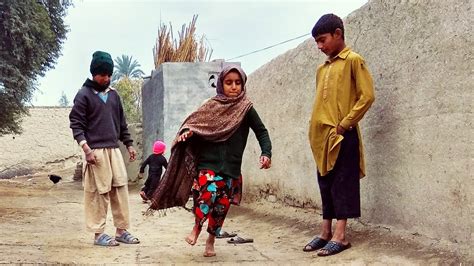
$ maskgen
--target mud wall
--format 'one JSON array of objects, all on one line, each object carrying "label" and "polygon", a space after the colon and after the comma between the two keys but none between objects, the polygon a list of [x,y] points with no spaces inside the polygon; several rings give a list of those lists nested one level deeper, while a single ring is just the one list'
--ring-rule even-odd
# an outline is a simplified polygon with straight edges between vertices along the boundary
[{"label": "mud wall", "polygon": [[29,109],[29,116],[24,117],[21,124],[23,130],[23,134],[9,134],[0,137],[0,142],[4,149],[0,154],[0,176],[5,178],[17,175],[32,174],[37,171],[45,168],[49,165],[60,165],[66,167],[74,166],[75,162],[80,161],[80,150],[77,144],[74,140],[70,129],[68,116],[71,109],[59,107],[38,107]]},{"label": "mud wall", "polygon": [[[0,142],[4,150],[0,154],[0,178],[9,178],[18,175],[33,174],[39,171],[46,171],[50,169],[65,168],[71,168],[71,177],[74,173],[74,167],[76,163],[81,161],[82,151],[73,138],[71,129],[69,127],[69,119],[70,107],[37,107],[29,109],[29,116],[24,117],[21,124],[23,130],[22,134],[8,134],[0,137]],[[138,170],[140,160],[133,162],[128,162],[128,154],[122,144],[121,148],[125,161],[130,181],[135,181]],[[141,125],[133,124],[128,126],[136,148],[141,153],[142,146],[141,142]]]},{"label": "mud wall", "polygon": [[[362,180],[362,220],[425,235],[434,238],[467,245],[471,245],[474,224],[473,209],[474,182],[472,169],[473,151],[473,53],[474,42],[472,32],[473,18],[472,1],[425,1],[407,0],[391,1],[373,0],[345,18],[346,32],[346,43],[365,58],[374,78],[376,89],[376,101],[361,123],[363,139],[366,149],[367,177]],[[266,171],[258,170],[259,147],[252,134],[245,154],[243,171],[247,198],[264,197],[272,201],[281,201],[298,206],[320,206],[320,198],[316,178],[315,168],[308,142],[308,124],[315,92],[315,69],[324,59],[312,39],[308,39],[296,48],[274,59],[249,76],[248,92],[271,135],[274,148],[273,167]]]}]

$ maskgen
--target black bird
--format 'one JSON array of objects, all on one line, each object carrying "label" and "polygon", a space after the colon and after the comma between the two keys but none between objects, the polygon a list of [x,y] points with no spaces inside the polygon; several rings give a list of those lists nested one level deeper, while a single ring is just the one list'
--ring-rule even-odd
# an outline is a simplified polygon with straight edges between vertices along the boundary
[{"label": "black bird", "polygon": [[49,179],[55,184],[59,182],[62,178],[61,177],[57,175],[51,174],[50,176],[49,174]]}]

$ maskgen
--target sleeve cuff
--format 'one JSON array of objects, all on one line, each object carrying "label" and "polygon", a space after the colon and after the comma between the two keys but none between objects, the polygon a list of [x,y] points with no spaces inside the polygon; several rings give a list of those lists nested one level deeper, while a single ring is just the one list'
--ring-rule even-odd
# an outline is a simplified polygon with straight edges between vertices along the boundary
[{"label": "sleeve cuff", "polygon": [[348,120],[344,119],[346,120],[341,121],[339,125],[341,126],[346,130],[347,130],[351,129],[352,125],[350,124]]},{"label": "sleeve cuff", "polygon": [[82,146],[88,142],[86,140],[82,140],[78,143],[81,148],[84,147]]}]

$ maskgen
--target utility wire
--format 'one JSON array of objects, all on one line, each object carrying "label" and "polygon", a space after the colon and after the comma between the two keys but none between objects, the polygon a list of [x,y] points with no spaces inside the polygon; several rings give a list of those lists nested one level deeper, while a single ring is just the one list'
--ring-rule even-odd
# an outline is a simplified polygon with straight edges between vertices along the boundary
[{"label": "utility wire", "polygon": [[279,45],[292,41],[306,36],[310,34],[308,33],[285,41],[269,46],[258,50],[241,55],[238,56],[233,58],[227,59],[226,60],[226,61],[230,61],[239,58],[256,53],[261,51],[266,50],[270,48],[272,48]]}]

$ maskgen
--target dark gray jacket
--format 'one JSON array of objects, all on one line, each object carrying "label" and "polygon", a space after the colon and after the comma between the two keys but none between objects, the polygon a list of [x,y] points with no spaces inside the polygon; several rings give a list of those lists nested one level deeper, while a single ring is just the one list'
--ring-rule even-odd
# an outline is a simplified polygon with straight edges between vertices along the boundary
[{"label": "dark gray jacket", "polygon": [[130,137],[121,101],[117,92],[113,89],[108,91],[108,97],[105,104],[98,94],[94,92],[91,87],[83,86],[74,98],[74,104],[69,116],[71,128],[75,139],[79,144],[82,140],[86,140],[88,145],[93,149],[100,148],[119,148],[119,140],[123,142],[127,147],[132,145],[133,141]]}]

